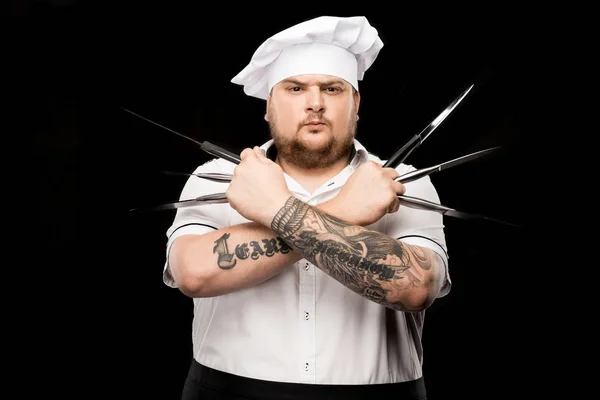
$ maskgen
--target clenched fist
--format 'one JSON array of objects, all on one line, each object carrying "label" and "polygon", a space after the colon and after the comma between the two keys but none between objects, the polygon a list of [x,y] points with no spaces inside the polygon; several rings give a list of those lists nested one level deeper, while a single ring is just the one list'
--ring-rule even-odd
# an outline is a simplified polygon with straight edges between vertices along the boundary
[{"label": "clenched fist", "polygon": [[247,148],[240,153],[241,163],[234,170],[232,179],[226,192],[229,203],[238,213],[249,220],[259,223],[265,226],[270,227],[273,218],[292,194],[287,187],[283,172],[280,166],[264,156],[261,148],[255,147],[253,149]]},{"label": "clenched fist", "polygon": [[365,226],[376,222],[386,214],[398,211],[400,204],[397,196],[405,193],[405,186],[401,183],[393,180],[400,175],[392,168],[384,168],[379,164],[373,161],[368,161],[359,167],[349,178],[342,188],[338,195],[325,206],[324,210],[348,222],[358,225]]}]

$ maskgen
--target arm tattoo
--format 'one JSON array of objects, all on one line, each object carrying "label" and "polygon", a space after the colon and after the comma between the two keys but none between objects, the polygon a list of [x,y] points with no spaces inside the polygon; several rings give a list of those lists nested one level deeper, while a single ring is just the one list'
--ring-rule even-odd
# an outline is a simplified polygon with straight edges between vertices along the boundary
[{"label": "arm tattoo", "polygon": [[239,243],[231,253],[227,241],[231,234],[225,233],[218,239],[214,243],[213,253],[218,253],[218,259],[217,264],[221,269],[226,270],[232,269],[237,264],[237,259],[244,260],[248,258],[256,260],[261,256],[273,257],[276,253],[286,254],[292,250],[280,237],[266,239],[262,239],[262,244],[257,241],[252,241],[249,243]]},{"label": "arm tattoo", "polygon": [[292,248],[296,250],[326,273],[355,292],[373,301],[398,310],[409,310],[406,306],[400,302],[406,291],[415,288],[424,290],[424,271],[431,269],[434,261],[425,250],[412,246],[406,246],[384,234],[359,226],[355,226],[312,207],[292,196],[279,211],[272,221],[271,228]]}]

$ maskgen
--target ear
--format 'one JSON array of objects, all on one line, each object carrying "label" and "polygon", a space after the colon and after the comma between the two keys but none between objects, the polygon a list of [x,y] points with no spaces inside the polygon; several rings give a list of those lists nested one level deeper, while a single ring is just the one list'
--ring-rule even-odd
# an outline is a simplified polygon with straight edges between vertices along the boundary
[{"label": "ear", "polygon": [[271,95],[269,94],[266,101],[266,109],[264,117],[264,120],[268,122],[269,120],[269,116],[268,109],[269,111],[270,101]]},{"label": "ear", "polygon": [[359,110],[361,97],[359,92],[356,90],[355,90],[353,95],[355,104],[356,106],[356,112],[358,115]]}]

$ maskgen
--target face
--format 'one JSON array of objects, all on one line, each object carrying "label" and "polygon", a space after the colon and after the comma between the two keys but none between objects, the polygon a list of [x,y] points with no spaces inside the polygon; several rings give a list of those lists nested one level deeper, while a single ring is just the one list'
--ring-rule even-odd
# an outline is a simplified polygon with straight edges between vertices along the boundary
[{"label": "face", "polygon": [[338,161],[349,156],[355,137],[360,96],[349,83],[337,77],[326,75],[299,75],[282,81],[275,85],[267,101],[267,112],[264,119],[269,123],[271,135],[278,150],[278,156],[283,158],[288,163],[308,169],[328,167]]}]

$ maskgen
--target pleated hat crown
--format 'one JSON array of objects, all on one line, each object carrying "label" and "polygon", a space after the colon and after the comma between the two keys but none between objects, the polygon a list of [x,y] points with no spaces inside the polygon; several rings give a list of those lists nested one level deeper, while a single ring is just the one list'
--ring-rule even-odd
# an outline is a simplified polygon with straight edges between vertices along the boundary
[{"label": "pleated hat crown", "polygon": [[305,74],[323,74],[335,76],[346,80],[358,91],[358,81],[363,80],[365,72],[370,68],[384,45],[377,32],[364,16],[352,17],[340,17],[322,16],[300,23],[275,34],[262,43],[254,53],[248,65],[230,81],[243,86],[245,94],[266,100],[273,86],[282,80],[293,76]]}]

